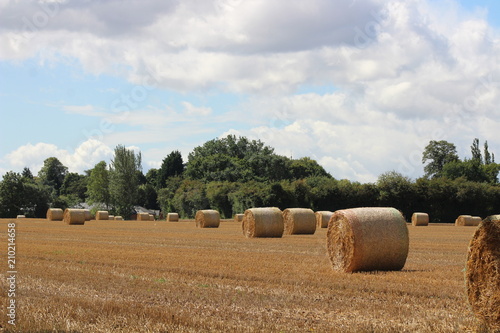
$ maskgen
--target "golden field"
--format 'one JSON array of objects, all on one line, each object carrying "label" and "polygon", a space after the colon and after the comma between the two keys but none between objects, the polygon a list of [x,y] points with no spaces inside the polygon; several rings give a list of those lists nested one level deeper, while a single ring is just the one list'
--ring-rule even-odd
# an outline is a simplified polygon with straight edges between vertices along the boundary
[{"label": "golden field", "polygon": [[[242,234],[240,222],[222,221],[218,229],[198,229],[193,221],[170,222],[160,221],[143,222],[133,221],[90,221],[80,226],[34,219],[15,220],[0,220],[0,234],[2,241],[1,285],[3,290],[7,290],[7,223],[16,222],[17,315],[16,326],[8,325],[6,314],[0,320],[1,330],[16,332],[474,332],[482,329],[468,306],[465,292],[464,271],[467,248],[475,228],[441,224],[424,227],[409,227],[410,251],[404,270],[395,272],[339,273],[332,271],[326,250],[326,229],[318,229],[314,235],[292,235],[271,239],[247,239]],[[6,308],[8,299],[6,292],[2,292],[2,309]]]}]

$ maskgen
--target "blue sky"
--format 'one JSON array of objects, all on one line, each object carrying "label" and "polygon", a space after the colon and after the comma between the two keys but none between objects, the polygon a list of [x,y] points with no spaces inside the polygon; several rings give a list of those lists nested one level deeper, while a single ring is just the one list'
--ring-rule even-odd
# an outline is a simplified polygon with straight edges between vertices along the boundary
[{"label": "blue sky", "polygon": [[110,162],[115,145],[122,144],[142,153],[144,171],[160,165],[163,158],[173,150],[180,150],[186,160],[193,148],[213,138],[234,134],[262,140],[281,154],[296,158],[307,156],[314,158],[335,177],[371,183],[383,172],[395,170],[413,178],[422,176],[421,152],[430,140],[447,140],[455,144],[461,157],[470,157],[470,146],[474,138],[488,141],[490,150],[500,156],[498,137],[500,90],[500,3],[496,1],[354,0],[269,1],[259,0],[163,1],[60,1],[0,2],[0,115],[3,126],[0,136],[0,175],[28,167],[36,174],[47,157],[56,156],[73,172],[82,173],[102,160]]}]

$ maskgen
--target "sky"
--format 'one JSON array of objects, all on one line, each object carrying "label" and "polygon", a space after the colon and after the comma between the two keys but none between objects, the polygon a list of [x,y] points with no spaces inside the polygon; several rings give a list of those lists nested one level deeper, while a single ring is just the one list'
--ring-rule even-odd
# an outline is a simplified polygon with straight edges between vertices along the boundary
[{"label": "sky", "polygon": [[430,140],[445,140],[455,144],[460,158],[471,158],[470,147],[474,138],[488,142],[490,151],[500,157],[500,2],[492,0],[205,0],[132,0],[86,1],[66,0],[0,1],[0,176],[9,171],[21,172],[27,166],[36,175],[47,157],[56,157],[72,172],[83,173],[100,161],[111,162],[115,146],[122,145],[141,153],[143,171],[158,167],[171,151],[180,150],[186,162],[190,151],[207,141],[232,134],[262,141],[275,149],[276,153],[294,158],[312,157],[336,178],[362,182],[375,182],[380,174],[394,170],[413,179],[423,176],[422,152]]}]

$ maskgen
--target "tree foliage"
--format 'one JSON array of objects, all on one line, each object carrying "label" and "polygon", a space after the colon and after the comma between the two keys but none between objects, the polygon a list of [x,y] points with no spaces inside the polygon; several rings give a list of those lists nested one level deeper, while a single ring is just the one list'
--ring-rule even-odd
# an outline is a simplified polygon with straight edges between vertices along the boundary
[{"label": "tree foliage", "polygon": [[438,141],[431,140],[424,150],[422,159],[422,163],[429,161],[424,167],[425,176],[430,177],[437,177],[441,176],[441,173],[445,164],[447,163],[454,162],[459,160],[456,149],[455,145],[444,140]]},{"label": "tree foliage", "polygon": [[48,157],[44,162],[44,164],[38,174],[38,177],[42,184],[50,186],[54,189],[56,194],[58,195],[65,178],[68,171],[67,167],[62,164],[56,157]]},{"label": "tree foliage", "polygon": [[160,168],[157,172],[157,188],[163,188],[168,178],[182,175],[184,171],[184,165],[181,153],[177,150],[172,152],[164,158],[162,164]]},{"label": "tree foliage", "polygon": [[90,204],[94,204],[103,205],[102,209],[103,208],[109,209],[111,203],[110,186],[110,177],[106,162],[102,161],[95,165],[93,169],[90,170],[90,174],[89,176],[86,195],[87,195],[87,202]]}]

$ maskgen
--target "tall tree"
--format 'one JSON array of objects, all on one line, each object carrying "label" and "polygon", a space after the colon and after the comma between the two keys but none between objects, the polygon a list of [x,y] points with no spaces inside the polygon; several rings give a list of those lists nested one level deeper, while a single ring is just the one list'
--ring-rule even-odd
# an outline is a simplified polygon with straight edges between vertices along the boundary
[{"label": "tall tree", "polygon": [[492,155],[489,151],[488,143],[489,142],[485,141],[484,146],[484,164],[487,165],[493,163],[494,163],[494,155]]},{"label": "tall tree", "polygon": [[60,189],[60,195],[70,195],[74,196],[78,198],[80,202],[85,202],[85,196],[87,189],[87,177],[83,175],[76,173],[67,173],[65,177],[62,185]]},{"label": "tall tree", "polygon": [[44,162],[44,164],[38,174],[39,179],[42,183],[42,184],[51,186],[55,191],[58,196],[61,187],[63,183],[65,177],[68,172],[68,168],[61,163],[56,157],[48,157]]},{"label": "tall tree", "polygon": [[479,147],[479,139],[477,138],[475,138],[472,143],[471,148],[472,160],[475,160],[479,162],[479,164],[482,164],[482,158],[481,151]]},{"label": "tall tree", "polygon": [[135,154],[133,150],[130,150],[119,144],[115,149],[115,154],[110,166],[110,193],[112,203],[117,214],[128,217],[132,212],[133,207],[137,199],[138,187],[139,182],[138,175],[142,168],[141,165],[141,153]]},{"label": "tall tree", "polygon": [[431,140],[424,150],[422,160],[424,164],[429,161],[424,167],[425,175],[428,177],[437,177],[441,176],[442,171],[445,164],[450,162],[459,161],[455,145],[444,140],[438,141]]},{"label": "tall tree", "polygon": [[94,166],[90,173],[87,186],[87,190],[86,194],[88,203],[93,204],[103,204],[107,210],[111,202],[110,191],[110,185],[109,172],[107,169],[107,165],[105,161],[101,161]]},{"label": "tall tree", "polygon": [[181,176],[184,171],[184,166],[182,156],[180,152],[177,150],[171,152],[167,157],[163,159],[162,165],[158,171],[157,177],[157,188],[164,188],[166,185],[166,180],[171,177],[177,176]]}]

